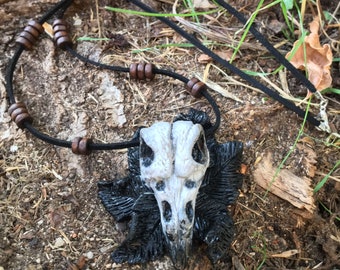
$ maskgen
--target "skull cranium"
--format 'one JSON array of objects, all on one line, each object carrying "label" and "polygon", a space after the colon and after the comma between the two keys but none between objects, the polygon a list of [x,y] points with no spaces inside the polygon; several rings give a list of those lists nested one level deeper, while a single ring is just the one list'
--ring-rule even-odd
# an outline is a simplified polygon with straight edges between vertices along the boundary
[{"label": "skull cranium", "polygon": [[209,153],[207,148],[203,129],[201,125],[192,123],[191,121],[177,121],[173,123],[163,122],[156,123],[149,128],[145,128],[140,131],[140,163],[141,177],[142,181],[154,191],[154,195],[157,201],[161,216],[162,230],[169,248],[171,257],[174,262],[175,266],[181,267],[186,264],[186,259],[191,248],[195,210],[195,204],[197,195],[204,176],[209,164]]}]

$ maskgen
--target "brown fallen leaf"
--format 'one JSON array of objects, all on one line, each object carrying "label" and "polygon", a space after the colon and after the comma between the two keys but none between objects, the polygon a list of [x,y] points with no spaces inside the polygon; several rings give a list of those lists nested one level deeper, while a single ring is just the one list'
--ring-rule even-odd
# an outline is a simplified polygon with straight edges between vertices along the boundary
[{"label": "brown fallen leaf", "polygon": [[212,61],[212,58],[206,54],[201,54],[197,59],[198,62],[202,64],[206,64]]},{"label": "brown fallen leaf", "polygon": [[[307,70],[308,74],[308,78],[319,91],[324,89],[330,87],[332,83],[332,78],[330,73],[330,69],[332,62],[333,58],[331,48],[329,44],[320,45],[320,42],[318,33],[319,27],[319,17],[315,17],[313,21],[309,24],[311,33],[306,37],[302,45],[297,48],[299,41],[295,42],[292,49],[285,57],[289,59],[293,51],[297,50],[292,57],[290,61],[296,68],[303,70]],[[310,95],[311,93],[307,94]]]},{"label": "brown fallen leaf", "polygon": [[[223,59],[227,61],[229,61],[231,58],[233,54],[233,51],[229,50],[218,50],[213,52],[215,53]],[[212,62],[214,60],[211,57],[206,54],[201,54],[197,59],[198,62],[204,64]],[[237,55],[236,57],[233,58],[235,59],[233,60],[238,59]]]},{"label": "brown fallen leaf", "polygon": [[[233,51],[231,50],[218,50],[214,52],[223,59],[227,61],[229,61],[231,58],[233,54]],[[235,56],[233,60],[238,59],[238,56]]]},{"label": "brown fallen leaf", "polygon": [[272,181],[275,174],[276,168],[272,164],[272,154],[268,153],[258,164],[256,169],[253,174],[255,182],[260,186],[265,189],[277,196],[287,201],[296,207],[300,209],[305,209],[311,213],[315,210],[315,206],[313,196],[313,191],[311,187],[310,188],[311,180],[306,177],[299,177],[295,175],[287,169],[282,169],[277,176],[274,181]]}]

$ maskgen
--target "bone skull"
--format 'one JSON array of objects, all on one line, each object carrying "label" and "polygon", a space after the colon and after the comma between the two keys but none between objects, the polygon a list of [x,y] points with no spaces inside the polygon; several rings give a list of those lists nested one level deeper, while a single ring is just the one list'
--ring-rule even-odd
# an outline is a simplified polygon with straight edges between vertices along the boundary
[{"label": "bone skull", "polygon": [[140,162],[141,178],[144,183],[154,191],[154,195],[157,201],[161,217],[162,229],[173,261],[180,266],[185,265],[191,247],[195,210],[195,204],[197,195],[204,176],[209,164],[209,153],[205,141],[204,130],[200,124],[195,124],[189,121],[178,121],[173,123],[163,122],[156,123],[149,128],[145,128],[140,131]]},{"label": "bone skull", "polygon": [[98,181],[98,195],[107,211],[115,218],[116,222],[127,222],[128,228],[128,233],[124,241],[118,245],[111,255],[112,260],[116,263],[127,263],[131,264],[144,263],[159,259],[167,253],[171,256],[176,269],[183,269],[186,265],[192,241],[206,244],[206,255],[210,260],[214,264],[226,254],[234,236],[234,225],[227,207],[236,201],[242,184],[242,175],[239,170],[241,164],[243,147],[242,142],[234,141],[221,144],[216,141],[213,134],[208,132],[211,125],[208,115],[204,112],[191,109],[188,114],[179,114],[172,123],[159,122],[148,128],[141,129],[135,133],[134,138],[139,138],[140,142],[139,146],[130,148],[128,152],[128,175],[109,181]]}]

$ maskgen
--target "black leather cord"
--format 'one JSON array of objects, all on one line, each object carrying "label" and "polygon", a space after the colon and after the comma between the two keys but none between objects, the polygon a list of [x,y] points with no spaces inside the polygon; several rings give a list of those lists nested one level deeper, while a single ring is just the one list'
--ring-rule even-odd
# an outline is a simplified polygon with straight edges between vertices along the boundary
[{"label": "black leather cord", "polygon": [[[11,104],[15,104],[16,100],[14,95],[13,84],[13,76],[17,63],[25,48],[21,43],[18,47],[9,63],[6,73],[6,90]],[[72,142],[52,137],[35,129],[29,121],[23,121],[23,127],[25,128],[34,136],[50,144],[62,147],[72,148]],[[139,145],[139,139],[138,137],[128,141],[103,144],[89,141],[87,146],[88,150],[111,150],[122,149],[137,146]],[[91,64],[99,68],[120,72],[129,72],[129,68],[118,66],[112,66],[100,63],[87,58],[79,54],[68,45],[64,48],[74,57],[75,57],[81,61]],[[73,1],[71,0],[65,0],[60,2],[50,10],[39,20],[39,24],[42,24],[54,15],[58,18],[61,18],[66,10]],[[206,98],[212,107],[215,114],[215,124],[205,132],[208,134],[213,134],[218,128],[220,124],[220,111],[215,101],[205,89],[201,93],[204,98]],[[177,73],[167,70],[154,68],[152,73],[168,76],[179,80],[185,83],[189,83],[189,79]]]}]

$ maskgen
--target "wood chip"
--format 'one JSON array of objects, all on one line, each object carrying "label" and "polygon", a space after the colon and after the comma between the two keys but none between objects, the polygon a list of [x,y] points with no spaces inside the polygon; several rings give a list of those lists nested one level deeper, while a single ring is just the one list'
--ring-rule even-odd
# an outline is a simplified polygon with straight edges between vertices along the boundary
[{"label": "wood chip", "polygon": [[313,191],[310,186],[311,182],[311,179],[304,177],[299,177],[295,175],[287,169],[282,169],[277,176],[273,182],[273,180],[276,170],[276,166],[273,166],[272,161],[272,154],[268,153],[258,164],[257,168],[254,172],[254,177],[255,181],[258,185],[272,193],[277,196],[287,201],[296,207],[300,209],[305,209],[311,213],[315,210],[315,206],[313,196]]},{"label": "wood chip", "polygon": [[296,249],[292,249],[292,250],[285,251],[281,253],[275,254],[270,255],[270,257],[275,258],[288,258],[299,253],[300,252]]}]

